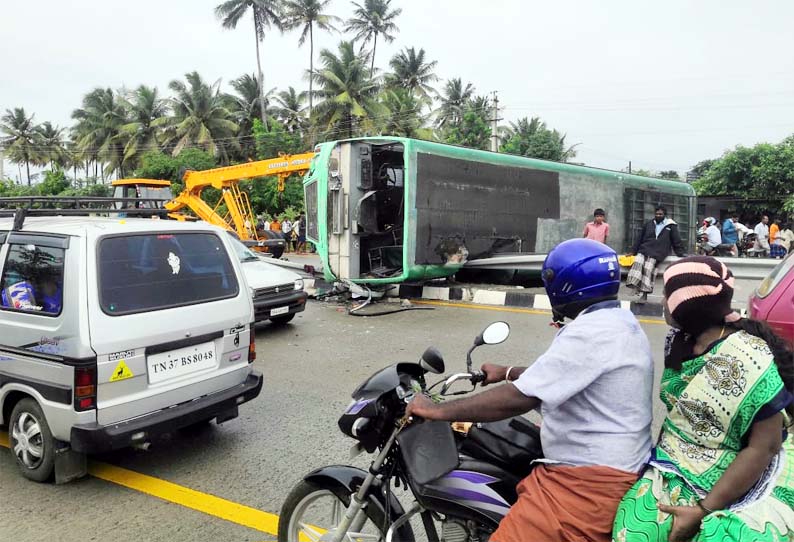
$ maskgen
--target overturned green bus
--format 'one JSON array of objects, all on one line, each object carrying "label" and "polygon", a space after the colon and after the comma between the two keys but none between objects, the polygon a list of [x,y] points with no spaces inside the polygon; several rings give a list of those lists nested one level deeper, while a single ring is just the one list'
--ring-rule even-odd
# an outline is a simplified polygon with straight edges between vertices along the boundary
[{"label": "overturned green bus", "polygon": [[585,222],[591,220],[594,208],[605,208],[610,228],[608,243],[620,253],[629,249],[644,222],[652,218],[655,205],[662,204],[677,223],[688,247],[694,244],[696,203],[694,189],[686,183],[635,176],[624,173],[521,157],[399,137],[370,137],[322,143],[304,180],[307,238],[317,246],[327,281],[345,279],[359,283],[393,283],[451,276],[468,261],[506,253],[544,254],[561,241],[581,236]]}]

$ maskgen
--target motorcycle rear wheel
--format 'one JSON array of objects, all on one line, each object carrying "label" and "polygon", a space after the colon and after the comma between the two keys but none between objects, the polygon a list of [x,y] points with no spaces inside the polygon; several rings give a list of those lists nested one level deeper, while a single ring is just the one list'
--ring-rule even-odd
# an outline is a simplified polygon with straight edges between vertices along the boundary
[{"label": "motorcycle rear wheel", "polygon": [[[298,542],[302,540],[317,542],[328,539],[322,537],[342,520],[350,500],[350,494],[343,495],[338,493],[338,487],[326,487],[303,480],[294,487],[283,504],[279,520],[278,542]],[[364,510],[368,519],[361,533],[354,536],[355,540],[363,542],[383,542],[388,526],[384,526],[385,519],[376,506],[366,506]],[[323,506],[329,513],[324,514],[314,507],[319,501],[323,501]],[[325,520],[320,524],[320,518]]]}]

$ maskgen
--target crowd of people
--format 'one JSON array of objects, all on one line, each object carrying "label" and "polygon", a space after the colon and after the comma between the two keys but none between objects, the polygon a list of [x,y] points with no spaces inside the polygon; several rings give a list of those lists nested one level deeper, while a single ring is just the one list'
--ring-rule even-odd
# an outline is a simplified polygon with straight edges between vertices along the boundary
[{"label": "crowd of people", "polygon": [[297,254],[304,254],[310,252],[314,252],[314,246],[306,238],[306,216],[302,213],[292,221],[285,215],[274,216],[266,215],[260,217],[257,225],[257,229],[276,232],[283,236],[286,243],[285,252],[293,252]]},{"label": "crowd of people", "polygon": [[698,250],[705,255],[736,256],[744,255],[761,257],[782,258],[786,256],[791,249],[794,238],[791,221],[783,217],[777,217],[770,223],[769,215],[762,215],[760,219],[752,229],[741,223],[739,219],[738,213],[731,213],[724,221],[721,226],[715,218],[711,217],[704,219],[701,227],[698,231]]}]

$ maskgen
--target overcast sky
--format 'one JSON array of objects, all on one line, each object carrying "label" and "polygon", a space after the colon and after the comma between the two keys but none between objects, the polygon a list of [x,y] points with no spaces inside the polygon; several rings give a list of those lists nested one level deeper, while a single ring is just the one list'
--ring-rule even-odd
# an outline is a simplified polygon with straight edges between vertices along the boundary
[{"label": "overcast sky", "polygon": [[[424,47],[442,79],[458,77],[474,84],[480,94],[498,90],[504,122],[535,114],[567,135],[567,142],[579,144],[577,162],[619,170],[631,160],[634,168],[685,171],[700,160],[713,157],[738,144],[750,145],[763,141],[776,142],[794,132],[794,2],[787,0],[604,0],[537,1],[533,0],[392,0],[404,10],[398,20],[400,30],[394,43],[378,45],[376,64],[386,69],[389,57],[404,46]],[[196,69],[208,80],[229,80],[256,69],[252,24],[246,20],[236,31],[222,30],[212,10],[220,0],[138,0],[131,2],[88,0],[3,0],[0,9],[0,110],[21,106],[36,115],[35,120],[71,125],[70,112],[79,105],[83,94],[98,86],[133,88],[139,84],[156,85],[166,94],[168,81]],[[308,44],[299,49],[296,33],[270,34],[263,45],[266,86],[307,88]],[[329,11],[345,18],[353,11],[349,0],[333,0]],[[315,49],[334,48],[342,36],[319,33]],[[16,178],[18,168],[6,164],[6,173]]]}]

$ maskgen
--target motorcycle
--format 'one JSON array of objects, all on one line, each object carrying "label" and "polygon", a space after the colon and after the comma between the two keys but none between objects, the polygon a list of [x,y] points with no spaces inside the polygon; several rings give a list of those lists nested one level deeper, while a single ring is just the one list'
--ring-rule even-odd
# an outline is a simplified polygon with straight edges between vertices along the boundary
[{"label": "motorcycle", "polygon": [[[406,405],[420,392],[436,399],[473,392],[486,374],[472,369],[472,352],[481,345],[502,343],[509,335],[509,326],[504,322],[494,322],[481,333],[467,353],[466,372],[453,374],[427,386],[426,375],[445,373],[445,362],[436,348],[430,346],[416,363],[396,363],[375,373],[353,392],[352,401],[338,421],[339,428],[346,435],[356,440],[351,457],[364,451],[375,455],[367,471],[348,465],[325,466],[309,473],[291,490],[282,507],[278,532],[278,542],[318,541],[387,541],[410,542],[416,540],[409,520],[419,515],[428,542],[486,542],[517,498],[516,486],[533,469],[533,461],[543,457],[538,427],[521,416],[498,422],[470,424],[415,420],[411,422],[405,418]],[[392,484],[406,488],[413,502],[406,511],[392,489]],[[452,391],[457,382],[465,382],[468,389]],[[433,390],[439,386],[441,390],[434,396]],[[441,538],[435,524],[441,525]]]}]

